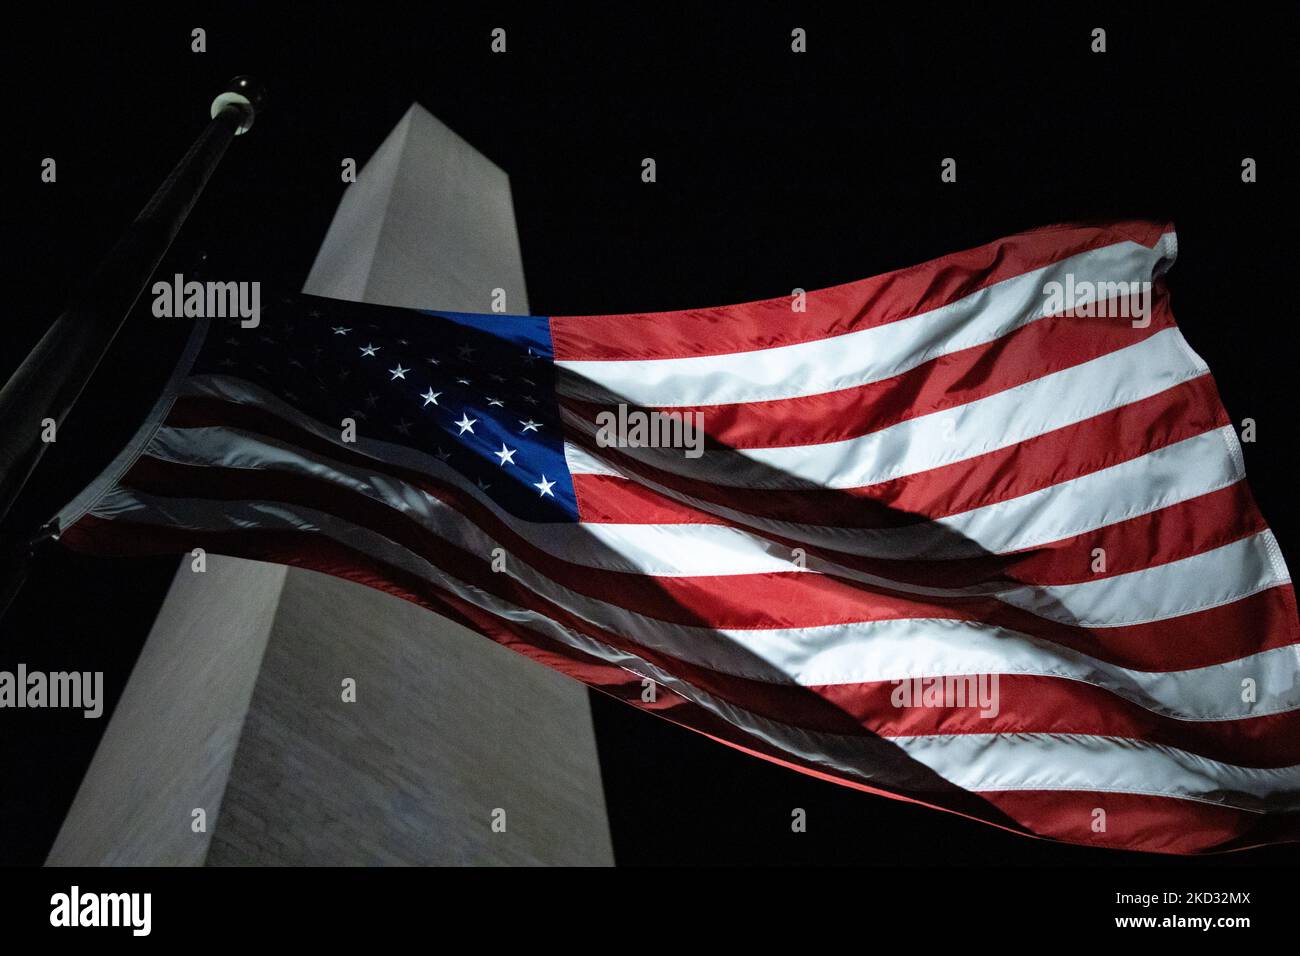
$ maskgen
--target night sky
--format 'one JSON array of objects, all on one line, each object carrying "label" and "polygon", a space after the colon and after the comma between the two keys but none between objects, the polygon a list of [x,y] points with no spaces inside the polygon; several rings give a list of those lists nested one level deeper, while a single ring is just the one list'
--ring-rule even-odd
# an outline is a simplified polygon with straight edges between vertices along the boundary
[{"label": "night sky", "polygon": [[[668,310],[758,299],[860,279],[1051,222],[1109,216],[1169,219],[1178,224],[1180,256],[1169,277],[1176,316],[1193,348],[1209,363],[1233,422],[1255,418],[1259,440],[1244,447],[1250,483],[1292,567],[1300,567],[1300,511],[1296,511],[1295,342],[1289,284],[1295,275],[1296,7],[1266,15],[1232,7],[1198,19],[1191,7],[999,16],[981,4],[966,15],[841,16],[774,7],[703,13],[653,4],[597,15],[523,13],[396,13],[371,4],[285,16],[223,3],[220,13],[86,14],[31,8],[7,24],[7,311],[0,366],[7,375],[58,312],[69,287],[109,248],[206,121],[208,103],[234,73],[253,73],[269,86],[272,101],[249,135],[236,140],[162,269],[261,281],[267,287],[299,290],[341,195],[340,160],[366,160],[412,102],[417,100],[511,175],[532,312],[565,314]],[[813,780],[742,755],[614,701],[591,695],[616,854],[620,863],[1144,863],[1147,857],[1052,845]],[[55,545],[42,549],[18,601],[0,626],[0,668],[105,670],[111,703],[120,691],[176,566],[172,559],[123,562],[72,556]],[[36,524],[91,478],[137,425],[176,356],[179,325],[135,314],[67,425],[8,530]],[[0,734],[0,863],[41,863],[105,725],[74,712],[6,712]],[[1221,858],[1220,864],[1300,860],[1296,848],[1274,848]],[[790,833],[790,807],[808,809],[809,833]],[[1109,52],[1089,53],[1090,29],[1107,28]],[[789,53],[791,28],[808,30],[808,54]],[[958,183],[939,182],[941,158],[958,159]],[[40,183],[40,160],[58,160],[58,184]],[[207,29],[208,53],[190,53],[190,29]],[[505,27],[509,53],[491,54],[489,32]],[[1257,159],[1259,183],[1241,183],[1241,159]],[[659,181],[642,183],[640,161],[654,156]]]}]

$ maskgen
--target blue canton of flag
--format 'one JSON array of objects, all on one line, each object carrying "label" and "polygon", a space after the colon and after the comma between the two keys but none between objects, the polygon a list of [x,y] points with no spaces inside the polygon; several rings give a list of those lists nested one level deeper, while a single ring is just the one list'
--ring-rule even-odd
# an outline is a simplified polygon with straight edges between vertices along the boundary
[{"label": "blue canton of flag", "polygon": [[572,480],[566,464],[554,386],[553,352],[547,317],[423,311],[339,302],[305,295],[285,298],[263,311],[258,328],[241,328],[237,319],[214,323],[195,362],[192,373],[230,375],[249,380],[325,426],[341,428],[344,419],[353,419],[360,451],[371,441],[401,446],[436,460],[464,475],[483,493],[512,514],[531,521],[577,521],[578,513]]}]

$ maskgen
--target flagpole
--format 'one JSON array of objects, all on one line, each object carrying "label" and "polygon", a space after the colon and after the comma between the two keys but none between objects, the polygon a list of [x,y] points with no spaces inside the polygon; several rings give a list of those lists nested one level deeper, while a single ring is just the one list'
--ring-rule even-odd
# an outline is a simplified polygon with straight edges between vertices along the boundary
[{"label": "flagpole", "polygon": [[46,449],[46,429],[51,419],[57,429],[70,411],[175,238],[234,137],[248,131],[266,98],[262,84],[247,76],[236,77],[212,103],[208,125],[154,193],[122,237],[85,282],[73,294],[64,309],[0,392],[0,522],[6,517]]}]

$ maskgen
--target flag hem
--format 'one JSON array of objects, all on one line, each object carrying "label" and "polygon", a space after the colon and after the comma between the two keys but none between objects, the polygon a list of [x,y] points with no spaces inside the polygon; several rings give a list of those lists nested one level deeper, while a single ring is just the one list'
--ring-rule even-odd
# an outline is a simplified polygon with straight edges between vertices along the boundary
[{"label": "flag hem", "polygon": [[209,323],[206,318],[198,318],[190,335],[160,395],[133,436],[113,459],[84,489],[61,508],[55,515],[60,531],[70,528],[111,491],[144,451],[162,424],[179,393],[179,385],[189,374],[207,334]]}]

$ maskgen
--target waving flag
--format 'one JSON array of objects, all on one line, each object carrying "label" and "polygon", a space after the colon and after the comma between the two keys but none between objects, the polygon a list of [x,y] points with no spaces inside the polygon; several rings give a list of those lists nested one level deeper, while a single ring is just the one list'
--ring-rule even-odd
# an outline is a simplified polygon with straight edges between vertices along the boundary
[{"label": "waving flag", "polygon": [[155,412],[117,462],[60,515],[69,546],[104,553],[208,550],[313,568],[383,589],[436,610],[552,667],[733,746],[848,786],[946,809],[1010,829],[1069,842],[1167,852],[1200,852],[1295,838],[1300,788],[1300,624],[1286,566],[1245,482],[1240,446],[1207,370],[1174,324],[1162,276],[1177,254],[1172,227],[1142,222],[1044,228],[858,283],[742,305],[669,313],[551,318],[423,312],[296,296],[268,308],[258,327],[202,322]]}]

